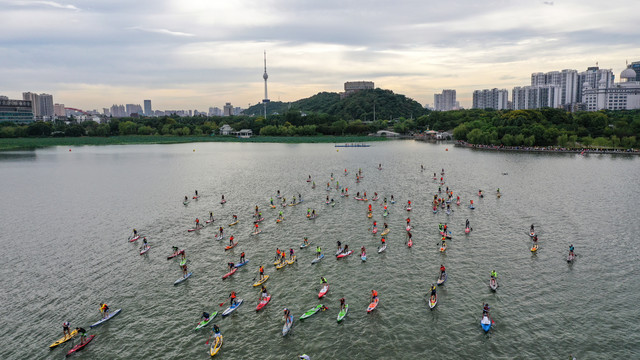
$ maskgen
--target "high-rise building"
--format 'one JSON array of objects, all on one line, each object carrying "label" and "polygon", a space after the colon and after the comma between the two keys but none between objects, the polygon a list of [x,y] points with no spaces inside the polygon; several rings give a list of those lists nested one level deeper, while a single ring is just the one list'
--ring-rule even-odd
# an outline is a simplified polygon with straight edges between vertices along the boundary
[{"label": "high-rise building", "polygon": [[583,102],[586,106],[586,111],[611,110],[625,110],[640,109],[640,81],[637,80],[637,73],[630,66],[620,74],[621,82],[617,84],[607,85],[607,81],[608,77],[601,78],[597,87],[593,87],[586,81],[583,87]]},{"label": "high-rise building", "polygon": [[57,117],[66,117],[66,112],[64,104],[54,104],[54,115]]},{"label": "high-rise building", "polygon": [[28,92],[23,92],[23,100],[31,101],[32,107],[32,111],[36,120],[51,120],[54,115],[54,109],[53,96],[45,93],[39,94]]},{"label": "high-rise building", "polygon": [[539,86],[532,86],[514,87],[512,93],[512,106],[514,110],[533,109],[537,109],[546,107],[555,108],[561,106],[560,101],[561,87],[556,85],[543,85]]},{"label": "high-rise building", "polygon": [[456,90],[450,89],[444,89],[441,94],[434,94],[434,107],[435,111],[445,111],[454,110],[458,108],[456,97]]},{"label": "high-rise building", "polygon": [[32,108],[32,104],[30,100],[11,100],[6,97],[2,97],[0,100],[0,122],[7,121],[19,123],[28,123],[34,121],[34,116]]},{"label": "high-rise building", "polygon": [[612,69],[601,69],[596,66],[594,67],[588,67],[586,71],[579,73],[578,80],[578,89],[577,93],[578,99],[583,99],[583,95],[582,90],[587,83],[590,89],[598,88],[603,79],[606,88],[613,87],[615,78]]},{"label": "high-rise building", "polygon": [[40,109],[41,113],[40,115],[43,120],[52,120],[55,114],[54,109],[53,95],[43,93],[39,95],[40,105]]},{"label": "high-rise building", "polygon": [[151,104],[151,100],[144,100],[144,115],[149,116],[153,115],[152,107]]},{"label": "high-rise building", "polygon": [[230,102],[227,102],[224,106],[224,111],[223,115],[226,116],[232,116],[233,114],[233,109],[234,109]]},{"label": "high-rise building", "polygon": [[110,111],[110,115],[113,117],[118,118],[128,116],[125,111],[125,107],[122,105],[117,105],[115,104],[111,106]]},{"label": "high-rise building", "polygon": [[580,101],[578,97],[578,74],[577,70],[565,69],[561,71],[553,71],[545,73],[540,72],[531,74],[531,86],[555,85],[560,87],[560,105],[569,105]]},{"label": "high-rise building", "polygon": [[481,109],[493,109],[497,110],[508,109],[508,90],[504,89],[499,89],[495,88],[493,89],[475,90],[473,93],[473,103],[472,108]]},{"label": "high-rise building", "polygon": [[141,115],[143,112],[142,107],[138,104],[126,104],[126,115],[124,116],[131,116],[132,114],[136,114]]}]

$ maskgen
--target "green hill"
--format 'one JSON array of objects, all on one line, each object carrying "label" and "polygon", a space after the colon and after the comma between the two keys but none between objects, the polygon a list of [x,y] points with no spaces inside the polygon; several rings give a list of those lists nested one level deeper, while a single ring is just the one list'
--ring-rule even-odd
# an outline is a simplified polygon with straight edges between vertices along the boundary
[{"label": "green hill", "polygon": [[[375,103],[375,119],[391,119],[399,117],[416,118],[428,112],[418,102],[403,95],[394,93],[390,90],[375,89],[359,91],[341,100],[339,93],[322,92],[308,98],[298,100],[290,103],[276,102],[269,103],[267,107],[267,113],[271,115],[275,112],[282,114],[291,109],[307,113],[325,113],[346,120],[373,120]],[[259,115],[263,113],[263,104],[256,104],[243,112],[249,115]]]}]

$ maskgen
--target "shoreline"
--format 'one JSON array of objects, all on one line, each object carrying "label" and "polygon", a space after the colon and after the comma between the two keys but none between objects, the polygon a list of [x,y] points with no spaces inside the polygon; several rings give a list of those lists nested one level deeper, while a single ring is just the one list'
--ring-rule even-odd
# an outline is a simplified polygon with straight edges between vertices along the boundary
[{"label": "shoreline", "polygon": [[198,142],[230,142],[253,143],[334,143],[338,144],[351,143],[364,143],[382,141],[388,140],[383,137],[359,136],[304,136],[296,137],[258,136],[247,138],[240,138],[229,136],[193,136],[189,137],[179,136],[137,136],[132,136],[92,137],[28,138],[0,138],[0,151],[32,150],[40,148],[59,146],[87,146],[120,145],[161,144],[195,143]]},{"label": "shoreline", "polygon": [[607,149],[587,148],[573,149],[566,148],[546,147],[510,147],[491,145],[476,145],[460,141],[454,144],[455,147],[459,147],[476,150],[496,151],[513,152],[547,153],[552,153],[585,154],[605,154],[628,155],[640,155],[640,150],[636,149],[630,149],[630,151],[619,149],[615,150]]}]

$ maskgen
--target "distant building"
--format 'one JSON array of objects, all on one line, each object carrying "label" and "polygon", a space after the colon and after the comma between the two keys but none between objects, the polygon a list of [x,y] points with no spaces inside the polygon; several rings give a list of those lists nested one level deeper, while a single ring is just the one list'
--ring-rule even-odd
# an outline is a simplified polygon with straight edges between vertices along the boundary
[{"label": "distant building", "polygon": [[631,64],[627,65],[627,68],[630,68],[636,72],[636,80],[634,81],[640,81],[640,61],[635,61],[637,62],[632,62]]},{"label": "distant building", "polygon": [[0,100],[8,100],[10,99],[6,96],[0,95]]},{"label": "distant building", "polygon": [[230,135],[233,131],[233,130],[230,125],[226,124],[225,124],[218,130],[220,131],[220,135]]},{"label": "distant building", "polygon": [[143,112],[142,107],[138,104],[126,104],[126,115],[124,116],[131,116],[132,114],[136,114],[141,115]]},{"label": "distant building", "polygon": [[34,116],[32,108],[32,104],[30,100],[11,100],[5,97],[6,98],[0,99],[0,122],[8,121],[12,122],[21,123],[29,123],[34,121]]},{"label": "distant building", "polygon": [[223,115],[226,116],[231,116],[233,115],[233,111],[234,107],[230,104],[232,103],[227,102],[224,107],[224,111]]},{"label": "distant building", "polygon": [[125,107],[122,105],[117,105],[115,104],[111,106],[110,111],[110,115],[113,117],[118,118],[127,116],[125,112]]},{"label": "distant building", "polygon": [[560,87],[560,96],[559,105],[566,105],[575,103],[581,101],[578,97],[578,80],[579,76],[577,70],[566,69],[561,71],[553,71],[545,73],[540,72],[531,74],[531,86],[536,87],[536,86],[553,85]]},{"label": "distant building", "polygon": [[586,71],[579,73],[578,80],[578,88],[577,95],[578,101],[583,101],[583,96],[582,89],[588,84],[590,88],[597,88],[602,81],[604,81],[605,86],[609,87],[613,86],[615,78],[612,69],[601,69],[596,66],[594,67],[589,67]]},{"label": "distant building", "polygon": [[445,111],[456,110],[459,106],[456,100],[456,90],[450,89],[444,89],[441,94],[434,94],[434,111]]},{"label": "distant building", "polygon": [[253,134],[252,130],[250,129],[241,129],[238,133],[237,131],[237,136],[241,138],[250,138]]},{"label": "distant building", "polygon": [[512,102],[514,110],[537,109],[547,107],[555,108],[560,107],[560,101],[561,87],[554,85],[543,85],[541,86],[532,86],[514,87],[512,94]]},{"label": "distant building", "polygon": [[504,89],[499,89],[495,88],[493,89],[475,90],[473,93],[473,99],[472,108],[477,109],[490,109],[501,110],[509,108],[508,99],[508,90]]},{"label": "distant building", "polygon": [[597,87],[593,87],[588,83],[583,84],[583,96],[582,101],[586,106],[586,111],[611,110],[625,110],[640,109],[640,81],[636,80],[638,74],[630,66],[620,74],[621,82],[616,84],[607,85],[607,78],[601,78]]},{"label": "distant building", "polygon": [[66,112],[64,104],[54,104],[54,115],[57,117],[66,117]]},{"label": "distant building", "polygon": [[53,96],[45,93],[39,94],[28,92],[23,92],[23,100],[31,101],[33,115],[36,120],[51,120],[54,115],[54,109]]},{"label": "distant building", "polygon": [[152,116],[153,114],[152,106],[151,104],[151,100],[144,100],[144,115],[148,116]]},{"label": "distant building", "polygon": [[340,94],[341,99],[346,97],[352,94],[362,90],[374,89],[374,82],[370,81],[353,81],[349,82],[344,82],[344,92]]}]

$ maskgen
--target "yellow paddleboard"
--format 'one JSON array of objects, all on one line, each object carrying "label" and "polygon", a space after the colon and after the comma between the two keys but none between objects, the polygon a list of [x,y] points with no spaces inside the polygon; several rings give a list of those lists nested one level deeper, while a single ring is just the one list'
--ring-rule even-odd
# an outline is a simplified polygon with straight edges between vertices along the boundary
[{"label": "yellow paddleboard", "polygon": [[235,225],[240,221],[238,220],[234,222],[229,224],[228,226],[234,226]]},{"label": "yellow paddleboard", "polygon": [[212,357],[216,355],[219,351],[221,348],[223,341],[223,337],[222,335],[218,335],[217,337],[216,335],[215,341],[212,345],[210,349],[210,354]]},{"label": "yellow paddleboard", "polygon": [[292,259],[286,261],[287,264],[293,264],[296,260],[295,254]]},{"label": "yellow paddleboard", "polygon": [[70,334],[70,336],[66,335],[50,345],[50,348],[54,348],[62,344],[78,335],[78,331],[77,330],[73,330]]},{"label": "yellow paddleboard", "polygon": [[268,280],[269,276],[270,275],[266,275],[261,279],[263,280],[260,280],[253,284],[254,287],[260,286],[261,285]]},{"label": "yellow paddleboard", "polygon": [[286,266],[287,265],[287,261],[285,261],[276,266],[276,269],[280,269]]}]

